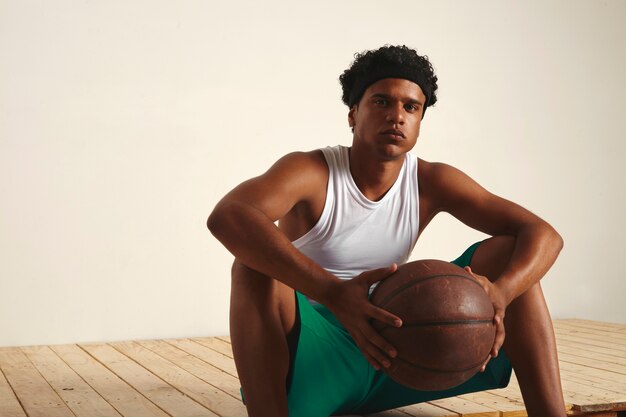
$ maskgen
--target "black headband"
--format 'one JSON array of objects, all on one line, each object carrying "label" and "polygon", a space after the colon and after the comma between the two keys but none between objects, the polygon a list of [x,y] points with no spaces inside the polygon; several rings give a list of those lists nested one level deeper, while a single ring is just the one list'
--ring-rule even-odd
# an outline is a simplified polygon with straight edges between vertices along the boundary
[{"label": "black headband", "polygon": [[391,78],[396,78],[405,79],[414,82],[420,87],[426,98],[426,101],[423,106],[423,112],[422,119],[429,104],[432,93],[424,76],[414,70],[403,65],[386,63],[382,66],[380,66],[356,79],[349,97],[349,106],[350,108],[359,102],[367,88],[374,83],[382,79]]}]

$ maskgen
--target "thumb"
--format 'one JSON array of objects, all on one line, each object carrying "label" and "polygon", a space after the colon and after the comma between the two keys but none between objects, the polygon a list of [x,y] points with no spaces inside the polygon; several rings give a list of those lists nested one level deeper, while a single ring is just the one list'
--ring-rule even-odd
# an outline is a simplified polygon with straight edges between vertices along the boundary
[{"label": "thumb", "polygon": [[397,271],[397,265],[395,263],[387,267],[367,271],[362,275],[364,280],[370,285],[380,281],[388,277],[392,274]]},{"label": "thumb", "polygon": [[472,270],[470,266],[465,266],[464,269],[466,271],[471,275],[471,277],[478,281],[480,281],[479,276],[476,275]]}]

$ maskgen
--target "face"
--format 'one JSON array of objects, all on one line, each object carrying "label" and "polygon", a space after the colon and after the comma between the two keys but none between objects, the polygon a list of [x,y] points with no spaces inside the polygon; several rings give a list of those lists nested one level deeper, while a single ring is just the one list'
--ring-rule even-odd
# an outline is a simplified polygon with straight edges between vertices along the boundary
[{"label": "face", "polygon": [[413,148],[419,135],[424,103],[426,99],[421,89],[417,84],[405,79],[390,78],[380,80],[368,87],[364,93],[359,103],[350,109],[348,117],[350,126],[354,128],[353,147],[374,154],[377,158],[387,160],[398,159]]}]

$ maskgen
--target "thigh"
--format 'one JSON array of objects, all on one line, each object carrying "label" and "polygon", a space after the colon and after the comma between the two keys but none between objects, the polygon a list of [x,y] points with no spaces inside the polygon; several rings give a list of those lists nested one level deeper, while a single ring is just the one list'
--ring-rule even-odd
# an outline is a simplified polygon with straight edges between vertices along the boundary
[{"label": "thigh", "polygon": [[268,319],[279,319],[285,334],[289,333],[294,327],[296,316],[296,308],[294,290],[281,282],[250,268],[235,259],[231,272],[231,316],[243,310],[241,315],[249,317],[253,314]]},{"label": "thigh", "polygon": [[298,304],[300,331],[295,351],[291,382],[288,391],[289,415],[297,417],[312,417],[329,416],[333,414],[342,414],[347,410],[354,408],[361,400],[367,386],[366,381],[370,374],[371,367],[347,332],[339,323],[329,319],[326,314],[331,314],[322,306],[312,306],[302,294],[296,292]]}]

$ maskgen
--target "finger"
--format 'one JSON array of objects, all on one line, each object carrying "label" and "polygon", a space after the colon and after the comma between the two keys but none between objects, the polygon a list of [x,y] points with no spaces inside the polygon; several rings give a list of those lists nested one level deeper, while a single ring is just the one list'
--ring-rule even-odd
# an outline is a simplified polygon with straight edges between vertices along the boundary
[{"label": "finger", "polygon": [[468,272],[473,278],[479,281],[481,281],[482,276],[473,272],[470,266],[466,266],[465,268],[464,266],[464,270]]},{"label": "finger", "polygon": [[382,365],[373,357],[368,353],[367,345],[363,343],[363,339],[360,335],[353,332],[349,332],[353,340],[365,358],[370,364],[374,369],[379,370]]},{"label": "finger", "polygon": [[381,268],[365,272],[365,273],[356,278],[360,278],[368,283],[370,286],[377,282],[378,282],[386,278],[397,270],[397,266],[395,263],[387,267]]},{"label": "finger", "polygon": [[477,278],[477,274],[475,274],[472,270],[470,266],[465,266],[464,268],[472,277]]},{"label": "finger", "polygon": [[361,351],[362,353],[366,359],[375,370],[377,371],[383,368],[383,365],[381,364],[374,358],[366,352],[362,350]]},{"label": "finger", "polygon": [[367,325],[363,330],[363,334],[369,343],[374,348],[374,352],[370,351],[378,360],[380,357],[374,354],[378,353],[384,355],[380,359],[388,360],[397,356],[397,350],[385,339],[371,326]]},{"label": "finger", "polygon": [[366,358],[370,358],[369,362],[373,364],[374,368],[377,370],[390,367],[391,363],[389,358],[381,351],[370,344],[369,344],[361,349],[365,354]]},{"label": "finger", "polygon": [[357,344],[363,354],[368,361],[376,370],[380,370],[382,368],[390,366],[390,361],[388,357],[379,349],[370,342],[367,337],[363,336],[358,338],[359,340]]},{"label": "finger", "polygon": [[489,292],[489,285],[492,283],[487,278],[480,275],[474,273],[468,265],[464,269],[471,274],[471,277],[475,279],[488,294]]},{"label": "finger", "polygon": [[487,365],[493,356],[489,355],[483,364],[480,370],[480,372],[484,372],[486,369]]},{"label": "finger", "polygon": [[491,353],[492,357],[497,357],[500,349],[504,342],[505,338],[505,329],[503,323],[502,316],[496,315],[494,319],[496,326],[496,334],[493,347]]},{"label": "finger", "polygon": [[372,305],[372,308],[368,311],[369,316],[378,321],[384,324],[395,327],[402,327],[402,319],[399,317],[393,314],[388,311],[376,306]]}]

